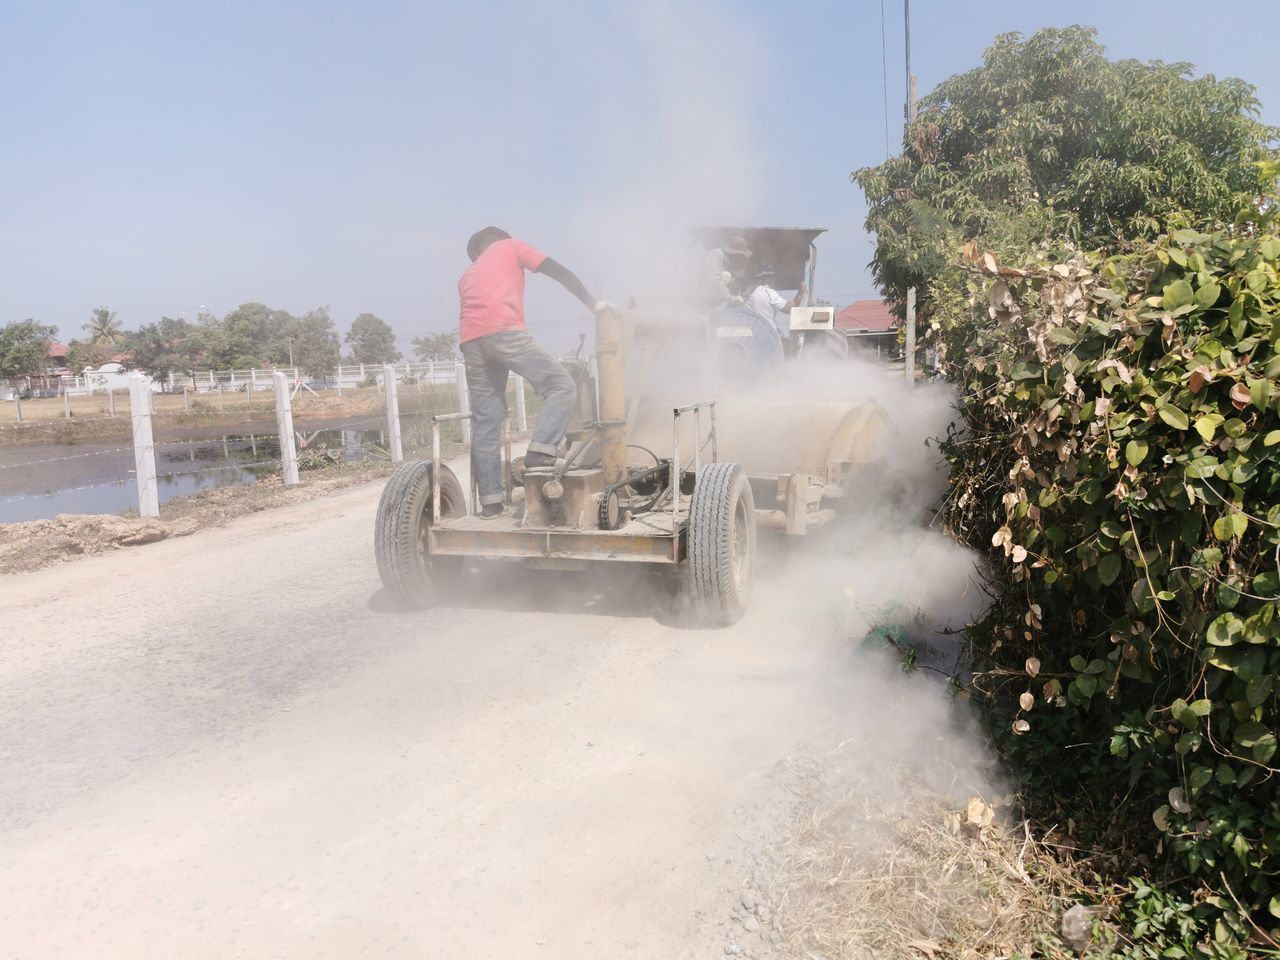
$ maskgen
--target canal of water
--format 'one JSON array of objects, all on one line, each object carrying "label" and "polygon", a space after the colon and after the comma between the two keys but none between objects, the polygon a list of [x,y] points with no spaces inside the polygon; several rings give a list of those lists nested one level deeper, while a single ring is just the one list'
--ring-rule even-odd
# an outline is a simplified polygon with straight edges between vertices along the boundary
[{"label": "canal of water", "polygon": [[[62,513],[79,514],[116,513],[137,507],[133,446],[116,441],[107,443],[64,445],[56,444],[0,447],[0,523],[50,518]],[[280,449],[277,435],[234,434],[221,437],[156,442],[156,471],[160,502],[215,487],[249,484],[280,469]],[[360,460],[385,448],[385,434],[379,430],[338,428],[299,433],[299,458],[320,452],[345,461]]]}]

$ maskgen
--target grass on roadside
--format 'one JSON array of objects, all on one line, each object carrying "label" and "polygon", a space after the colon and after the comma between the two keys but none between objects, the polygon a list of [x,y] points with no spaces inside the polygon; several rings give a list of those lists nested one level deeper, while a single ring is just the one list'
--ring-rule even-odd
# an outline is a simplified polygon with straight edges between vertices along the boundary
[{"label": "grass on roadside", "polygon": [[809,960],[889,960],[894,957],[933,960],[986,960],[997,957],[1066,958],[1076,956],[1058,936],[1059,918],[1079,888],[1070,869],[1046,846],[1035,841],[1026,823],[1002,826],[984,801],[974,797],[965,808],[904,780],[896,804],[886,805],[858,789],[823,790],[803,801],[794,820],[769,895],[785,918],[783,949],[785,957]]}]

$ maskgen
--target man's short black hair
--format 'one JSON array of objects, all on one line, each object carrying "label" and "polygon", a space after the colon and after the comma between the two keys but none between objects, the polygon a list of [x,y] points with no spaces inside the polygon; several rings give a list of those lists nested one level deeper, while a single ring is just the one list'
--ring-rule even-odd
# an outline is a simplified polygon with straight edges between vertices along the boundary
[{"label": "man's short black hair", "polygon": [[467,244],[467,252],[470,259],[473,263],[487,246],[491,243],[501,239],[510,239],[510,234],[500,228],[493,226],[488,226],[478,231],[472,235]]}]

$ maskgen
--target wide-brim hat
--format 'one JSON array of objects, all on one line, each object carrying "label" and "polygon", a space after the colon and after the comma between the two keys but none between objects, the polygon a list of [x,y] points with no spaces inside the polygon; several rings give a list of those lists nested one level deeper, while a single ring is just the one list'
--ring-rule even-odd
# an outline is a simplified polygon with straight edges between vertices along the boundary
[{"label": "wide-brim hat", "polygon": [[751,256],[752,250],[744,237],[740,235],[733,235],[728,238],[721,248],[725,253],[749,257]]},{"label": "wide-brim hat", "polygon": [[474,262],[482,252],[481,247],[486,238],[492,236],[498,239],[509,239],[511,235],[504,230],[495,226],[488,226],[478,231],[471,236],[467,244],[467,252],[470,260]]}]

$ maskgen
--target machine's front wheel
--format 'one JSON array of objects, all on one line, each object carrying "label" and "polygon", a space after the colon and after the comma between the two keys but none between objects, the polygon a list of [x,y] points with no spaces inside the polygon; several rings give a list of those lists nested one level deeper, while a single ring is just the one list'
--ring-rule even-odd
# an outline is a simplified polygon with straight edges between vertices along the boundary
[{"label": "machine's front wheel", "polygon": [[727,626],[737,621],[745,611],[750,599],[754,574],[756,538],[753,495],[746,476],[737,463],[712,463],[701,468],[697,476],[690,504],[687,547],[687,590],[698,619],[709,626]]},{"label": "machine's front wheel", "polygon": [[[461,569],[461,557],[430,557],[427,548],[427,530],[433,516],[432,463],[426,459],[403,463],[389,478],[381,497],[375,523],[375,554],[380,578],[385,589],[398,604],[411,607],[424,607],[431,604],[439,587],[456,579]],[[454,473],[446,465],[440,467],[441,518],[461,516],[465,513],[465,498],[462,486]]]}]

